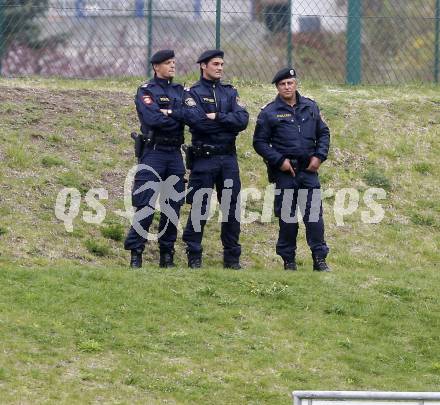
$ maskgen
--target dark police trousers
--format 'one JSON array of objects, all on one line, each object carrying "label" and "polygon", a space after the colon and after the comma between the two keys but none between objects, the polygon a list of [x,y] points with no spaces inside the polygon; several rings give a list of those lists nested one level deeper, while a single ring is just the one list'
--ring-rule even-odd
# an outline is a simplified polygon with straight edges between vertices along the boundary
[{"label": "dark police trousers", "polygon": [[239,221],[240,217],[236,218],[236,212],[241,184],[239,174],[239,168],[236,154],[230,154],[228,155],[217,155],[209,157],[196,157],[190,176],[188,186],[187,203],[191,204],[191,210],[183,236],[183,240],[187,246],[187,254],[190,256],[200,257],[203,251],[202,242],[204,227],[206,223],[206,219],[198,220],[198,212],[206,217],[208,207],[208,196],[196,192],[202,189],[212,189],[216,187],[218,201],[222,208],[222,196],[224,204],[222,212],[223,214],[221,226],[221,239],[224,250],[224,262],[237,262],[241,253],[241,247],[239,243],[240,225]]},{"label": "dark police trousers", "polygon": [[[280,190],[280,194],[275,196],[274,206],[275,216],[279,218],[279,236],[276,247],[277,254],[281,256],[284,261],[291,261],[295,258],[296,250],[296,241],[299,227],[298,222],[298,218],[301,214],[302,216],[306,231],[306,240],[313,254],[324,258],[328,255],[329,250],[324,239],[324,223],[322,213],[322,207],[318,174],[303,170],[296,173],[295,178],[289,173],[279,171],[276,174],[276,189]],[[300,211],[295,220],[295,214],[298,207]]]},{"label": "dark police trousers", "polygon": [[[132,205],[136,207],[135,220],[137,215],[143,211],[149,213],[143,218],[138,222],[145,232],[148,232],[153,219],[155,201],[151,200],[155,192],[153,187],[148,187],[143,191],[138,194],[134,194],[139,188],[145,185],[149,182],[159,184],[160,180],[165,181],[169,176],[174,175],[178,177],[178,181],[174,186],[175,191],[182,194],[182,198],[177,201],[171,199],[166,200],[172,212],[172,217],[178,219],[180,214],[180,209],[184,200],[183,196],[184,188],[184,176],[185,170],[181,153],[179,147],[164,147],[156,146],[155,149],[148,147],[140,160],[140,164],[144,164],[149,166],[156,171],[160,178],[152,171],[147,169],[139,171],[135,174],[132,199]],[[159,238],[159,244],[161,253],[172,253],[177,236],[177,230],[176,225],[163,211],[163,206],[161,208],[158,233],[164,232]],[[124,246],[126,250],[144,249],[147,239],[140,235],[132,225],[125,240]],[[141,216],[145,216],[142,212]]]}]

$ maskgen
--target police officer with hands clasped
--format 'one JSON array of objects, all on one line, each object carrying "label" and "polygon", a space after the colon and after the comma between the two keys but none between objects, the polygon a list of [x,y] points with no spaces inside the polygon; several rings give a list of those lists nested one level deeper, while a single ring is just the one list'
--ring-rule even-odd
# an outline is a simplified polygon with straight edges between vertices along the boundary
[{"label": "police officer with hands clasped", "polygon": [[141,126],[141,134],[136,138],[137,152],[139,164],[148,165],[149,168],[141,168],[135,175],[132,199],[132,203],[136,210],[132,225],[125,240],[125,249],[131,251],[130,267],[138,268],[142,266],[142,254],[147,240],[146,235],[153,220],[155,201],[157,197],[157,186],[172,175],[177,176],[174,186],[176,193],[182,193],[182,198],[169,199],[168,203],[172,213],[161,212],[159,224],[160,267],[173,267],[174,244],[177,237],[176,221],[171,221],[170,216],[178,219],[184,195],[184,179],[185,169],[180,149],[184,139],[184,125],[182,103],[184,89],[182,85],[172,82],[175,75],[175,55],[173,50],[161,50],[154,54],[150,61],[154,70],[154,76],[151,80],[139,87],[135,99],[135,103]]},{"label": "police officer with hands clasped", "polygon": [[249,115],[239,98],[237,90],[231,85],[220,82],[223,73],[224,53],[220,50],[209,50],[202,53],[197,61],[200,65],[201,77],[184,95],[184,118],[192,135],[192,144],[186,148],[187,160],[187,168],[191,170],[188,186],[187,202],[191,205],[191,211],[182,237],[187,246],[188,267],[193,268],[200,268],[202,264],[202,240],[210,196],[202,191],[212,189],[215,185],[222,215],[221,238],[223,246],[223,264],[225,268],[240,269],[241,247],[239,243],[240,219],[237,207],[239,194],[241,187],[235,142],[236,136],[248,126]]},{"label": "police officer with hands clasped", "polygon": [[279,219],[279,235],[276,247],[276,253],[282,257],[285,270],[296,270],[296,241],[298,230],[297,205],[299,205],[305,226],[307,242],[312,252],[314,271],[331,271],[325,260],[329,250],[324,239],[324,227],[318,170],[327,157],[330,143],[330,133],[317,105],[313,100],[301,96],[297,90],[296,71],[292,68],[286,68],[279,71],[271,81],[277,86],[278,94],[274,101],[263,107],[258,117],[253,139],[253,146],[257,153],[263,157],[267,165],[270,181],[275,183],[276,189],[274,208],[275,214]]}]

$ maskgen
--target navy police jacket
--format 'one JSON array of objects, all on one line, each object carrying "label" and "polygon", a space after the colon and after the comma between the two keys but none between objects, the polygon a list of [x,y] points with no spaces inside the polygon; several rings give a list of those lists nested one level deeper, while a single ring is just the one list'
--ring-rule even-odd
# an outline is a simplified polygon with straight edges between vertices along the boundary
[{"label": "navy police jacket", "polygon": [[[153,79],[139,87],[135,99],[136,108],[141,125],[141,131],[146,135],[151,128],[156,138],[163,137],[181,139],[183,142],[183,135],[184,127],[182,103],[183,94],[184,90],[182,85],[174,83],[168,80],[159,78],[155,76]],[[162,113],[160,109],[172,110],[171,114],[167,116]]]},{"label": "navy police jacket", "polygon": [[285,158],[307,159],[314,155],[322,161],[326,160],[328,153],[330,141],[330,134],[328,126],[322,118],[317,104],[313,100],[301,96],[297,91],[296,96],[296,104],[292,107],[283,101],[279,95],[270,103],[263,107],[258,117],[253,139],[253,145],[256,152],[260,155],[272,166],[280,167]]},{"label": "navy police jacket", "polygon": [[[202,143],[216,145],[221,145],[234,144],[238,133],[246,129],[249,119],[249,115],[244,106],[240,101],[237,90],[231,85],[222,83],[219,81],[211,81],[203,78],[192,86],[189,90],[185,91],[184,100],[184,117],[185,123],[189,126],[192,137],[192,143]],[[206,113],[216,113],[215,121],[207,118]]]}]

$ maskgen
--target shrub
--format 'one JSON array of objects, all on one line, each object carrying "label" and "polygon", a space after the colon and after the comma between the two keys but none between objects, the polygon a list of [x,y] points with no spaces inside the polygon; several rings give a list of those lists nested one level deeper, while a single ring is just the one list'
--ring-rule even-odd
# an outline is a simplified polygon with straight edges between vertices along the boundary
[{"label": "shrub", "polygon": [[373,187],[383,188],[384,189],[388,191],[391,189],[391,183],[390,181],[383,172],[378,170],[375,168],[369,168],[367,172],[364,174],[363,178],[367,184]]},{"label": "shrub", "polygon": [[124,229],[122,225],[118,224],[112,224],[105,227],[101,228],[101,232],[103,236],[109,239],[111,239],[115,241],[122,241],[122,240],[124,236]]},{"label": "shrub", "polygon": [[100,257],[107,256],[110,254],[110,250],[108,246],[95,241],[91,239],[89,239],[85,241],[85,245],[89,252],[95,255]]}]

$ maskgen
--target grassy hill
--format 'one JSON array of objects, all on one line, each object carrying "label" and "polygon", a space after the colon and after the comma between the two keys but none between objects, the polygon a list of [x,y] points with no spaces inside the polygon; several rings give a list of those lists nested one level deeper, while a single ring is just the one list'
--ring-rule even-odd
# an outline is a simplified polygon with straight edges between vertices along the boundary
[{"label": "grassy hill", "polygon": [[[134,162],[129,131],[139,128],[132,100],[137,81],[71,81],[35,79],[1,80],[0,85],[0,376],[0,398],[7,403],[90,403],[94,402],[151,403],[213,402],[218,403],[288,403],[291,389],[319,389],[436,390],[440,383],[440,305],[438,301],[440,228],[439,175],[440,98],[437,86],[370,87],[318,86],[305,82],[300,92],[317,100],[332,131],[331,157],[321,168],[321,182],[328,195],[324,204],[327,240],[331,250],[329,261],[335,272],[323,275],[311,273],[311,258],[300,229],[297,274],[285,273],[274,249],[277,230],[276,222],[242,225],[243,272],[231,272],[221,269],[222,256],[217,217],[206,226],[204,270],[187,271],[182,242],[177,243],[177,270],[158,270],[158,248],[154,242],[147,247],[144,270],[127,270],[128,255],[121,243],[129,222],[115,213],[124,209],[123,188],[126,174]],[[258,109],[274,97],[273,86],[236,82],[251,114],[251,124],[238,140],[242,186],[264,189],[267,184],[264,165],[250,145]],[[81,208],[69,234],[53,212],[57,194],[64,187],[75,187],[82,193]],[[106,219],[101,225],[84,223],[85,193],[92,187],[107,189]],[[381,202],[386,215],[379,224],[363,224],[360,211],[369,211],[362,198],[369,187],[383,187],[388,195]],[[360,194],[360,209],[344,218],[344,226],[338,226],[334,217],[335,192],[354,187]],[[261,213],[262,201],[249,201],[248,208]]]}]

